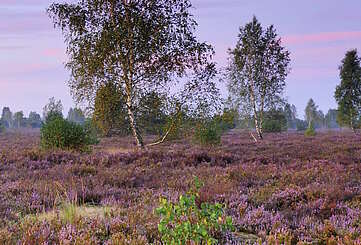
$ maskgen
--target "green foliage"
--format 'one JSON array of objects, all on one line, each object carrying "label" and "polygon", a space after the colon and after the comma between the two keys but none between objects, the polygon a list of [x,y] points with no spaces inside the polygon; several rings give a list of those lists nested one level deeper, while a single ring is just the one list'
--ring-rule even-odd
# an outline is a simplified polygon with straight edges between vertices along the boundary
[{"label": "green foliage", "polygon": [[51,97],[49,100],[48,104],[45,105],[43,109],[43,117],[45,121],[46,122],[52,120],[53,118],[57,118],[59,117],[63,118],[63,113],[62,115],[63,108],[62,104],[60,100],[56,101],[54,97]]},{"label": "green foliage", "polygon": [[214,120],[219,124],[219,128],[224,132],[228,131],[235,128],[236,127],[239,120],[239,115],[237,110],[235,109],[224,109],[222,114],[220,115],[215,116]]},{"label": "green foliage", "polygon": [[82,126],[59,117],[58,117],[46,122],[41,129],[41,146],[45,149],[67,149],[83,151],[88,149],[88,146],[95,143],[93,138],[88,135],[88,131]]},{"label": "green foliage", "polygon": [[74,224],[78,216],[77,211],[77,207],[75,203],[71,202],[66,202],[68,203],[64,203],[61,210],[62,215],[62,219],[64,223],[70,224]]},{"label": "green foliage", "polygon": [[216,145],[220,144],[221,140],[222,131],[219,125],[216,121],[209,121],[211,122],[200,123],[196,126],[194,134],[194,140],[198,143],[202,145]]},{"label": "green foliage", "polygon": [[273,110],[266,112],[262,127],[263,127],[263,131],[266,133],[272,133],[286,131],[287,129],[287,120],[285,114],[280,110]]},{"label": "green foliage", "polygon": [[123,100],[123,95],[118,87],[110,82],[105,85],[100,87],[97,92],[95,100],[93,116],[92,119],[95,126],[99,129],[100,133],[104,136],[121,135],[125,135],[129,133],[129,123],[127,117],[126,105]]},{"label": "green foliage", "polygon": [[162,217],[158,225],[158,229],[162,237],[162,241],[166,244],[214,244],[218,242],[215,236],[216,233],[234,229],[233,226],[231,217],[226,217],[224,211],[224,205],[218,203],[212,204],[206,203],[204,202],[197,206],[197,200],[199,197],[199,190],[202,185],[196,178],[195,180],[195,188],[192,189],[185,194],[180,196],[178,203],[173,203],[164,198],[160,198],[160,206],[156,209],[156,213]]},{"label": "green foliage", "polygon": [[341,83],[336,88],[335,94],[335,98],[338,104],[338,109],[337,122],[342,126],[347,126],[354,129],[360,125],[359,120],[361,113],[361,75],[360,56],[359,58],[356,49],[347,52],[344,58],[340,67],[340,73]]},{"label": "green foliage", "polygon": [[254,118],[254,122],[259,138],[262,138],[262,129],[263,113],[282,104],[283,100],[282,96],[286,85],[285,79],[289,73],[290,53],[283,47],[280,39],[277,35],[275,28],[272,25],[264,29],[255,16],[253,20],[240,29],[236,46],[235,48],[229,51],[230,59],[229,65],[227,68],[228,88],[231,95],[238,99],[241,106],[241,111]]},{"label": "green foliage", "polygon": [[228,131],[236,127],[239,117],[237,110],[231,110],[225,109],[222,114],[216,115],[211,119],[206,119],[203,121],[194,122],[197,126],[194,129],[194,138],[195,142],[204,145],[219,145],[221,141],[221,137],[223,133]]},{"label": "green foliage", "polygon": [[305,132],[305,136],[308,137],[312,137],[316,135],[316,133],[313,123],[311,123]]},{"label": "green foliage", "polygon": [[140,100],[136,114],[138,123],[142,132],[148,134],[155,134],[160,135],[163,133],[163,129],[167,122],[166,115],[164,111],[165,103],[166,103],[166,99],[165,95],[162,95],[154,91],[142,95]]},{"label": "green foliage", "polygon": [[83,124],[82,126],[84,130],[86,138],[86,140],[87,144],[92,145],[98,144],[100,142],[98,138],[98,134],[97,129],[91,119],[86,119]]},{"label": "green foliage", "polygon": [[275,120],[265,119],[265,121],[263,123],[263,132],[268,133],[277,133],[281,132],[286,131],[285,128],[279,121]]},{"label": "green foliage", "polygon": [[[216,74],[216,66],[211,60],[213,53],[213,47],[206,43],[199,42],[195,32],[197,24],[191,13],[192,7],[190,0],[120,1],[98,0],[100,1],[77,1],[77,3],[54,3],[50,5],[47,11],[55,26],[61,29],[66,42],[69,61],[65,66],[72,72],[69,84],[72,94],[77,102],[87,102],[93,106],[95,95],[99,88],[110,82],[124,94],[123,98],[127,105],[128,123],[139,148],[144,146],[137,120],[135,116],[139,100],[146,91],[170,91],[181,83],[180,91],[176,91],[176,96],[181,103],[196,107],[198,102],[211,101],[210,106],[219,98],[219,91],[213,80]],[[120,101],[122,97],[118,96],[116,102]]]},{"label": "green foliage", "polygon": [[50,122],[54,120],[61,119],[63,119],[63,117],[62,113],[60,113],[57,111],[50,111],[46,114],[45,123],[46,123]]}]

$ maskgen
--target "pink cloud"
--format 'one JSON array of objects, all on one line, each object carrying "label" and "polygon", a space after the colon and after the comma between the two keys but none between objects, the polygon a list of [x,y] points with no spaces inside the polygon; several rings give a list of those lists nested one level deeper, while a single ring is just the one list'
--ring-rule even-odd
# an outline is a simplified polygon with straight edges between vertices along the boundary
[{"label": "pink cloud", "polygon": [[359,39],[361,38],[361,31],[355,31],[353,32],[329,32],[312,34],[298,35],[289,35],[282,38],[283,39],[283,43],[287,45],[311,43],[321,42],[340,41]]},{"label": "pink cloud", "polygon": [[65,57],[65,53],[64,49],[60,48],[47,48],[46,50],[45,48],[42,52],[43,55],[49,57],[63,58]]},{"label": "pink cloud", "polygon": [[18,75],[22,73],[29,73],[45,71],[51,69],[53,69],[56,65],[43,62],[26,62],[28,63],[22,62],[0,62],[1,67],[5,68],[0,72],[0,76],[2,77]]}]

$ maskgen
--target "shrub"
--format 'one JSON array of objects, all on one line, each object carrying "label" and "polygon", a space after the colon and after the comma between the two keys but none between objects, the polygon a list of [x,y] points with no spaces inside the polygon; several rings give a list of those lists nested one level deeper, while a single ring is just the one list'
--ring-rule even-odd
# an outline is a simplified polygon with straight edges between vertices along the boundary
[{"label": "shrub", "polygon": [[263,128],[264,132],[269,133],[273,133],[285,131],[285,130],[279,122],[280,121],[272,120],[268,120],[266,119],[263,124]]},{"label": "shrub", "polygon": [[311,123],[305,132],[305,136],[310,137],[315,136],[316,134],[315,129],[313,125],[313,123]]},{"label": "shrub", "polygon": [[200,124],[196,127],[194,135],[194,138],[196,142],[202,145],[216,145],[220,144],[221,140],[221,135],[222,133],[220,128],[218,124],[214,121],[213,122],[209,122]]},{"label": "shrub", "polygon": [[239,115],[237,110],[233,109],[224,109],[223,113],[220,115],[216,115],[214,119],[219,125],[220,129],[224,132],[228,131],[232,129],[236,128],[239,119]]},{"label": "shrub", "polygon": [[90,145],[94,145],[99,143],[98,135],[96,127],[91,119],[86,119],[83,125],[81,126],[85,129],[84,130],[86,137],[86,142]]},{"label": "shrub", "polygon": [[161,135],[164,133],[162,129],[166,126],[167,122],[167,117],[165,113],[166,97],[165,95],[153,91],[145,94],[141,96],[137,110],[136,114],[137,116],[137,122],[141,131],[146,134],[157,135]]},{"label": "shrub", "polygon": [[193,121],[187,116],[187,111],[183,110],[182,110],[174,115],[170,115],[166,116],[166,122],[162,128],[161,130],[163,133],[168,131],[170,128],[170,131],[167,138],[169,140],[177,140],[189,137],[191,132],[194,127]]},{"label": "shrub", "polygon": [[5,131],[5,127],[0,121],[0,133],[6,132]]},{"label": "shrub", "polygon": [[203,202],[198,206],[196,201],[199,199],[199,188],[202,186],[196,178],[195,183],[195,190],[191,190],[186,194],[179,197],[179,203],[173,203],[164,198],[160,198],[160,206],[156,209],[156,213],[162,217],[158,225],[158,229],[162,237],[162,241],[166,244],[217,244],[217,239],[215,238],[215,234],[233,229],[232,218],[224,216],[224,206],[218,203],[212,204]]},{"label": "shrub", "polygon": [[87,150],[89,145],[96,143],[93,137],[89,135],[89,131],[82,126],[72,122],[70,122],[60,117],[56,117],[51,120],[46,122],[41,129],[41,146],[45,149],[64,149],[81,150],[79,151]]},{"label": "shrub", "polygon": [[265,118],[262,125],[264,132],[269,133],[273,133],[285,131],[287,130],[287,120],[284,114],[281,110],[272,110],[265,113]]}]

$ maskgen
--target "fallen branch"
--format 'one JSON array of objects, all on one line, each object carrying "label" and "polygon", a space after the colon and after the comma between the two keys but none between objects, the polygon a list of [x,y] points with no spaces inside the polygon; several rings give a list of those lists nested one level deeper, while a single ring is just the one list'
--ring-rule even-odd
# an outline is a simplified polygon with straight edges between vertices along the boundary
[{"label": "fallen branch", "polygon": [[170,133],[173,129],[176,124],[176,121],[179,114],[181,110],[181,106],[179,106],[178,105],[177,110],[173,119],[169,128],[165,134],[159,139],[156,142],[145,145],[148,146],[153,146],[158,145],[164,142]]},{"label": "fallen branch", "polygon": [[252,131],[250,131],[250,135],[251,135],[255,142],[258,142],[257,138],[253,135]]}]

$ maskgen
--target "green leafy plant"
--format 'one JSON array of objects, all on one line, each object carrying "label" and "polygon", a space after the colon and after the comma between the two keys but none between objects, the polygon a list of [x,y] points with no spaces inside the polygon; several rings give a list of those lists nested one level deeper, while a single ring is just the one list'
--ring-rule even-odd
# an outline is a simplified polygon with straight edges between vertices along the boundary
[{"label": "green leafy plant", "polygon": [[160,232],[162,241],[166,244],[190,244],[190,242],[197,244],[217,244],[218,242],[214,235],[234,229],[231,217],[226,217],[224,211],[224,205],[218,203],[212,204],[206,203],[204,202],[197,206],[197,201],[199,197],[199,190],[202,185],[196,177],[195,182],[195,188],[193,188],[184,195],[180,195],[178,203],[173,203],[164,198],[160,198],[160,206],[156,209],[156,213],[162,217],[158,226],[158,231]]},{"label": "green leafy plant", "polygon": [[271,110],[267,112],[266,113],[265,118],[263,122],[263,131],[266,133],[276,133],[284,131],[288,130],[287,129],[287,120],[282,110]]},{"label": "green leafy plant", "polygon": [[226,132],[232,129],[236,128],[237,124],[239,120],[239,115],[237,110],[233,109],[224,109],[224,110],[221,115],[216,115],[213,120],[214,120],[219,124],[219,128],[224,132]]},{"label": "green leafy plant", "polygon": [[60,117],[58,117],[46,122],[41,129],[41,146],[45,149],[66,149],[77,150],[82,151],[87,150],[89,145],[96,143],[94,136],[89,135],[89,130],[80,125],[66,120]]}]

